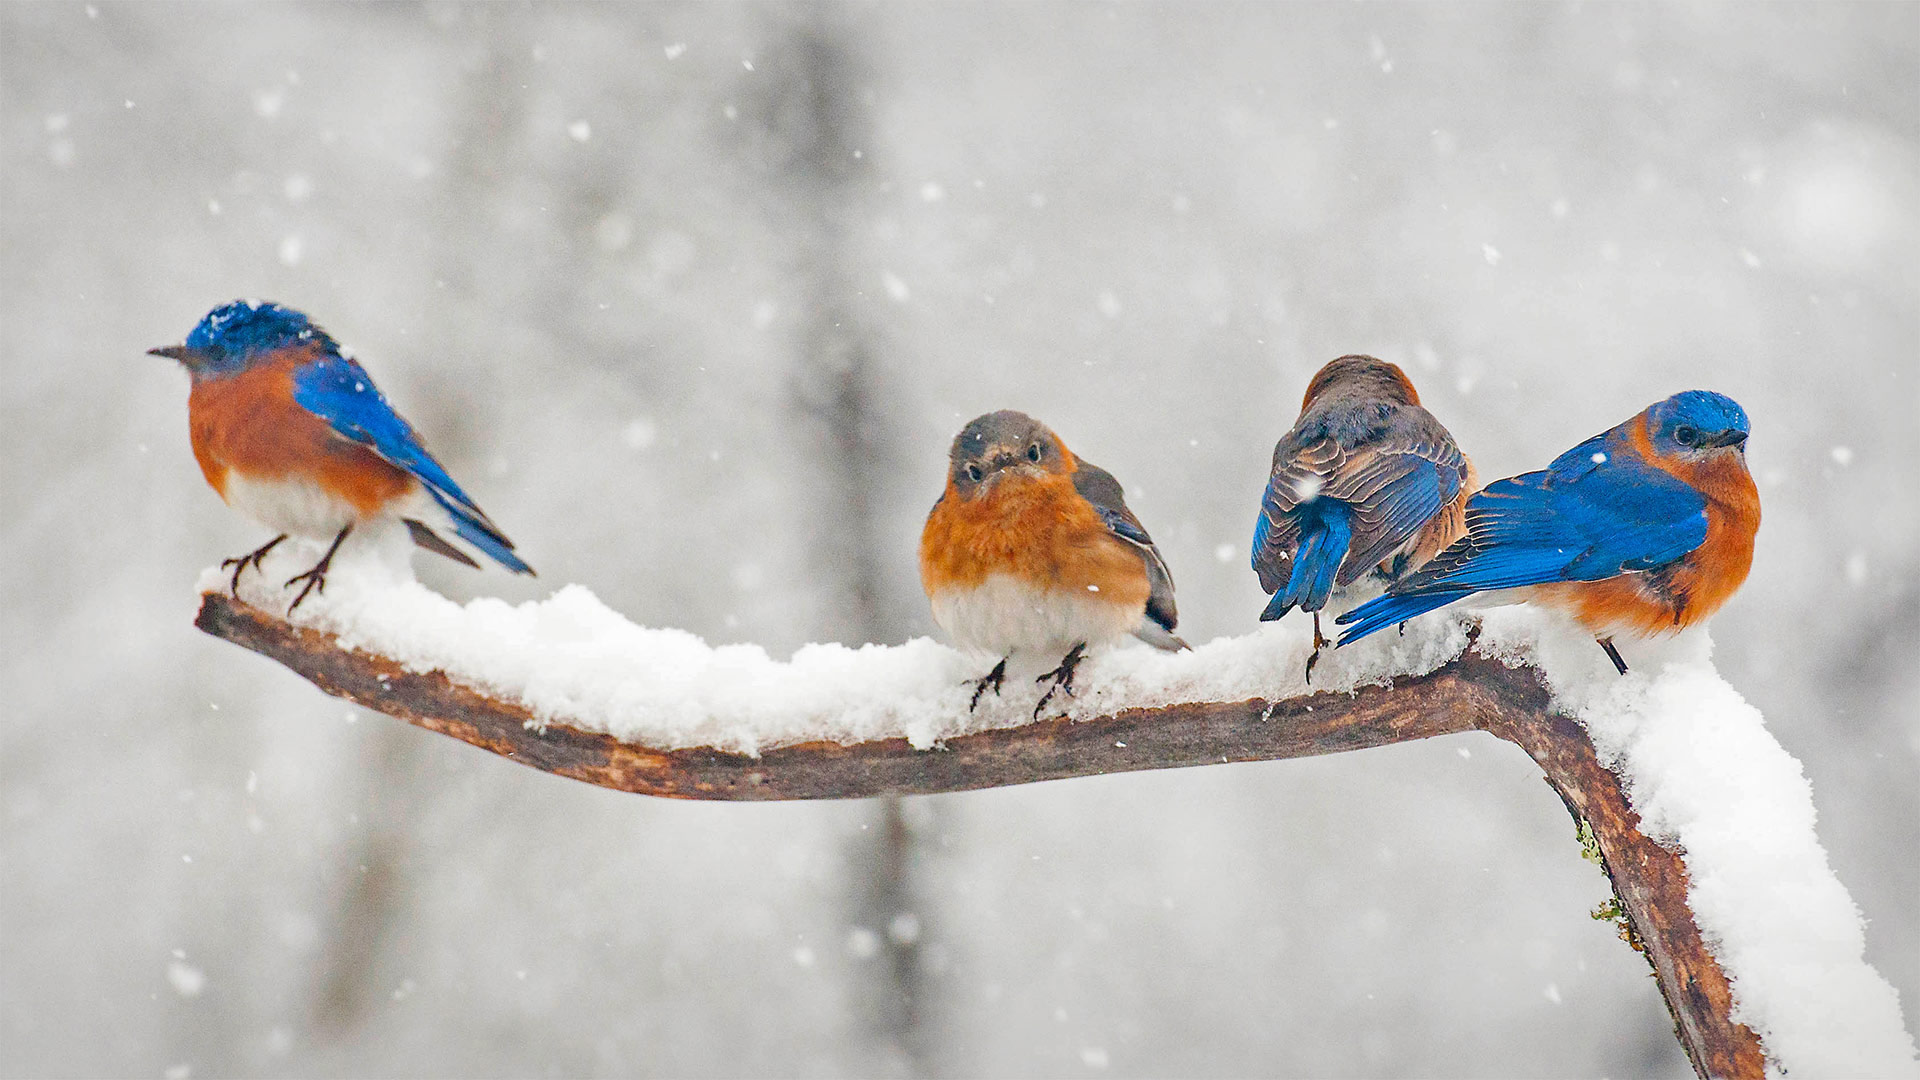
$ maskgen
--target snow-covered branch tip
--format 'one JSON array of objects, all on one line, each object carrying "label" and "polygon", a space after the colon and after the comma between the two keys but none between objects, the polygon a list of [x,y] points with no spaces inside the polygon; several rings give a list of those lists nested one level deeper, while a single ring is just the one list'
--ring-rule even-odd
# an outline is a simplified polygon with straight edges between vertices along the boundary
[{"label": "snow-covered branch tip", "polygon": [[1313,756],[1479,729],[1516,744],[1531,756],[1599,850],[1634,939],[1644,948],[1675,1021],[1677,1035],[1701,1077],[1761,1077],[1766,1061],[1755,1033],[1735,1021],[1729,981],[1706,946],[1688,904],[1688,874],[1680,856],[1643,835],[1618,779],[1600,763],[1582,725],[1556,712],[1536,671],[1465,651],[1433,670],[1375,686],[1266,700],[1200,701],[1127,709],[1096,717],[1061,718],[952,736],[932,749],[917,749],[905,736],[850,743],[811,741],[750,754],[703,747],[656,749],[536,716],[526,705],[493,697],[432,671],[411,670],[396,660],[347,647],[331,632],[294,625],[218,591],[205,592],[196,625],[204,631],[276,660],[331,694],[547,772],[623,791],[678,798],[744,801],[845,798],[949,792],[1130,771]]}]

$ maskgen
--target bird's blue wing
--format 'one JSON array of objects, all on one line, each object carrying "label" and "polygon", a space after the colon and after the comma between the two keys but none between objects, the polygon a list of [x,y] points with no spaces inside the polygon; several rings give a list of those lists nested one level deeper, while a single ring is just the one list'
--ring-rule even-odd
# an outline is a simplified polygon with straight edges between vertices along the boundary
[{"label": "bird's blue wing", "polygon": [[1625,438],[1619,429],[1595,436],[1568,450],[1552,461],[1545,471],[1556,484],[1571,483],[1611,461],[1614,447]]},{"label": "bird's blue wing", "polygon": [[354,360],[333,355],[303,365],[294,376],[294,398],[299,405],[324,420],[342,437],[367,446],[384,458],[462,506],[477,512],[478,507],[425,449],[411,425],[394,410],[363,368]]},{"label": "bird's blue wing", "polygon": [[422,444],[412,426],[394,410],[366,372],[355,360],[332,354],[302,365],[292,378],[295,403],[327,422],[339,436],[366,446],[391,463],[418,479],[437,503],[453,517],[455,533],[513,571],[531,573],[531,568],[513,553],[513,546]]},{"label": "bird's blue wing", "polygon": [[1557,581],[1592,581],[1661,565],[1683,556],[1705,540],[1707,525],[1705,498],[1672,475],[1639,462],[1614,459],[1596,466],[1572,483],[1552,484],[1549,473],[1533,473],[1497,482],[1468,501],[1466,537],[1392,590],[1402,595],[1435,590],[1488,590]]},{"label": "bird's blue wing", "polygon": [[1343,643],[1474,592],[1562,581],[1596,581],[1628,572],[1650,570],[1679,558],[1703,543],[1707,529],[1705,497],[1670,474],[1611,452],[1607,444],[1592,439],[1557,459],[1553,468],[1496,482],[1468,501],[1466,534],[1424,567],[1395,584],[1388,593],[1342,616],[1339,622],[1352,625]]},{"label": "bird's blue wing", "polygon": [[[1459,461],[1444,465],[1433,459],[1439,451],[1424,447],[1381,447],[1364,469],[1357,469],[1329,486],[1328,494],[1353,506],[1355,542],[1339,576],[1340,584],[1348,584],[1398,551],[1458,494],[1463,477]],[[1459,453],[1449,443],[1447,447],[1456,459]]]}]

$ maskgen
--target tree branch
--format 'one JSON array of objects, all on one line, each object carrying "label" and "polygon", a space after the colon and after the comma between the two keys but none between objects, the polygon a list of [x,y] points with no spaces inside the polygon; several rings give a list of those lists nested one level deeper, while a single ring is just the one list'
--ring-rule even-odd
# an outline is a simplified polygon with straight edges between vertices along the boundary
[{"label": "tree branch", "polygon": [[1431,673],[1349,693],[1324,693],[1273,701],[1195,702],[1081,720],[1056,719],[953,738],[934,751],[914,750],[903,737],[851,745],[817,742],[772,749],[754,757],[708,749],[656,750],[554,723],[536,731],[530,711],[455,684],[439,672],[412,673],[387,658],[342,649],[331,634],[295,626],[220,593],[207,593],[195,623],[200,629],[280,662],[330,694],[548,772],[623,791],[678,798],[744,801],[849,798],[962,791],[1072,777],[1219,763],[1273,760],[1347,751],[1478,729],[1517,744],[1534,759],[1577,820],[1590,828],[1635,943],[1646,952],[1689,1058],[1700,1077],[1762,1077],[1765,1061],[1756,1035],[1731,1019],[1732,995],[1725,974],[1707,949],[1687,903],[1688,877],[1683,859],[1642,834],[1617,778],[1600,764],[1581,724],[1555,712],[1536,673],[1468,652]]}]

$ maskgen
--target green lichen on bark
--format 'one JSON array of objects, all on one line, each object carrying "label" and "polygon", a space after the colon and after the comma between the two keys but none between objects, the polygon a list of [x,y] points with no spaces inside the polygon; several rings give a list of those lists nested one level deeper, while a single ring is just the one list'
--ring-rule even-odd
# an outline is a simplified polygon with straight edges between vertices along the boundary
[{"label": "green lichen on bark", "polygon": [[1595,907],[1590,913],[1590,917],[1596,921],[1612,922],[1619,937],[1637,952],[1645,953],[1645,947],[1634,927],[1631,919],[1618,896],[1612,896]]},{"label": "green lichen on bark", "polygon": [[1573,815],[1576,825],[1576,839],[1580,845],[1582,858],[1605,870],[1605,860],[1597,839],[1588,821],[1577,813]]}]

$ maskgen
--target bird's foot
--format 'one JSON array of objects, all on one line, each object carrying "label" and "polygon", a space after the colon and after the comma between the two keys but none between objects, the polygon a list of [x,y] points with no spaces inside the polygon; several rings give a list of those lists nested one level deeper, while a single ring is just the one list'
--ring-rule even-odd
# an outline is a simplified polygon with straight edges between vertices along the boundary
[{"label": "bird's foot", "polygon": [[311,592],[317,588],[323,595],[327,560],[323,560],[306,571],[288,579],[282,588],[290,587],[297,582],[305,583],[287,609],[287,615],[291,615]]},{"label": "bird's foot", "polygon": [[976,709],[979,701],[987,689],[991,688],[998,698],[1006,671],[1007,659],[1003,658],[990,672],[976,680],[969,680],[974,688],[969,707],[970,714]]},{"label": "bird's foot", "polygon": [[1312,673],[1323,650],[1334,642],[1322,635],[1319,611],[1313,613],[1313,629],[1314,635],[1313,648],[1305,664],[1305,681],[1310,686]]},{"label": "bird's foot", "polygon": [[266,555],[287,538],[287,534],[282,533],[259,548],[241,556],[225,559],[220,563],[220,568],[224,570],[231,566],[233,570],[230,582],[230,590],[234,599],[238,600],[238,582],[244,569],[250,564],[260,572],[262,561]]},{"label": "bird's foot", "polygon": [[290,617],[293,612],[308,595],[317,588],[324,595],[325,575],[330,567],[330,562],[353,527],[349,524],[341,529],[321,559],[307,571],[289,578],[284,584],[283,588],[291,587],[297,582],[306,582],[286,611]]},{"label": "bird's foot", "polygon": [[1074,646],[1065,656],[1058,667],[1037,677],[1034,682],[1039,683],[1051,681],[1051,685],[1039,700],[1034,709],[1033,716],[1036,720],[1056,692],[1064,691],[1069,697],[1073,696],[1072,682],[1077,667],[1085,656],[1086,646],[1084,642]]},{"label": "bird's foot", "polygon": [[1618,671],[1621,676],[1628,674],[1628,666],[1617,650],[1611,637],[1596,638],[1597,643],[1601,646]]}]

